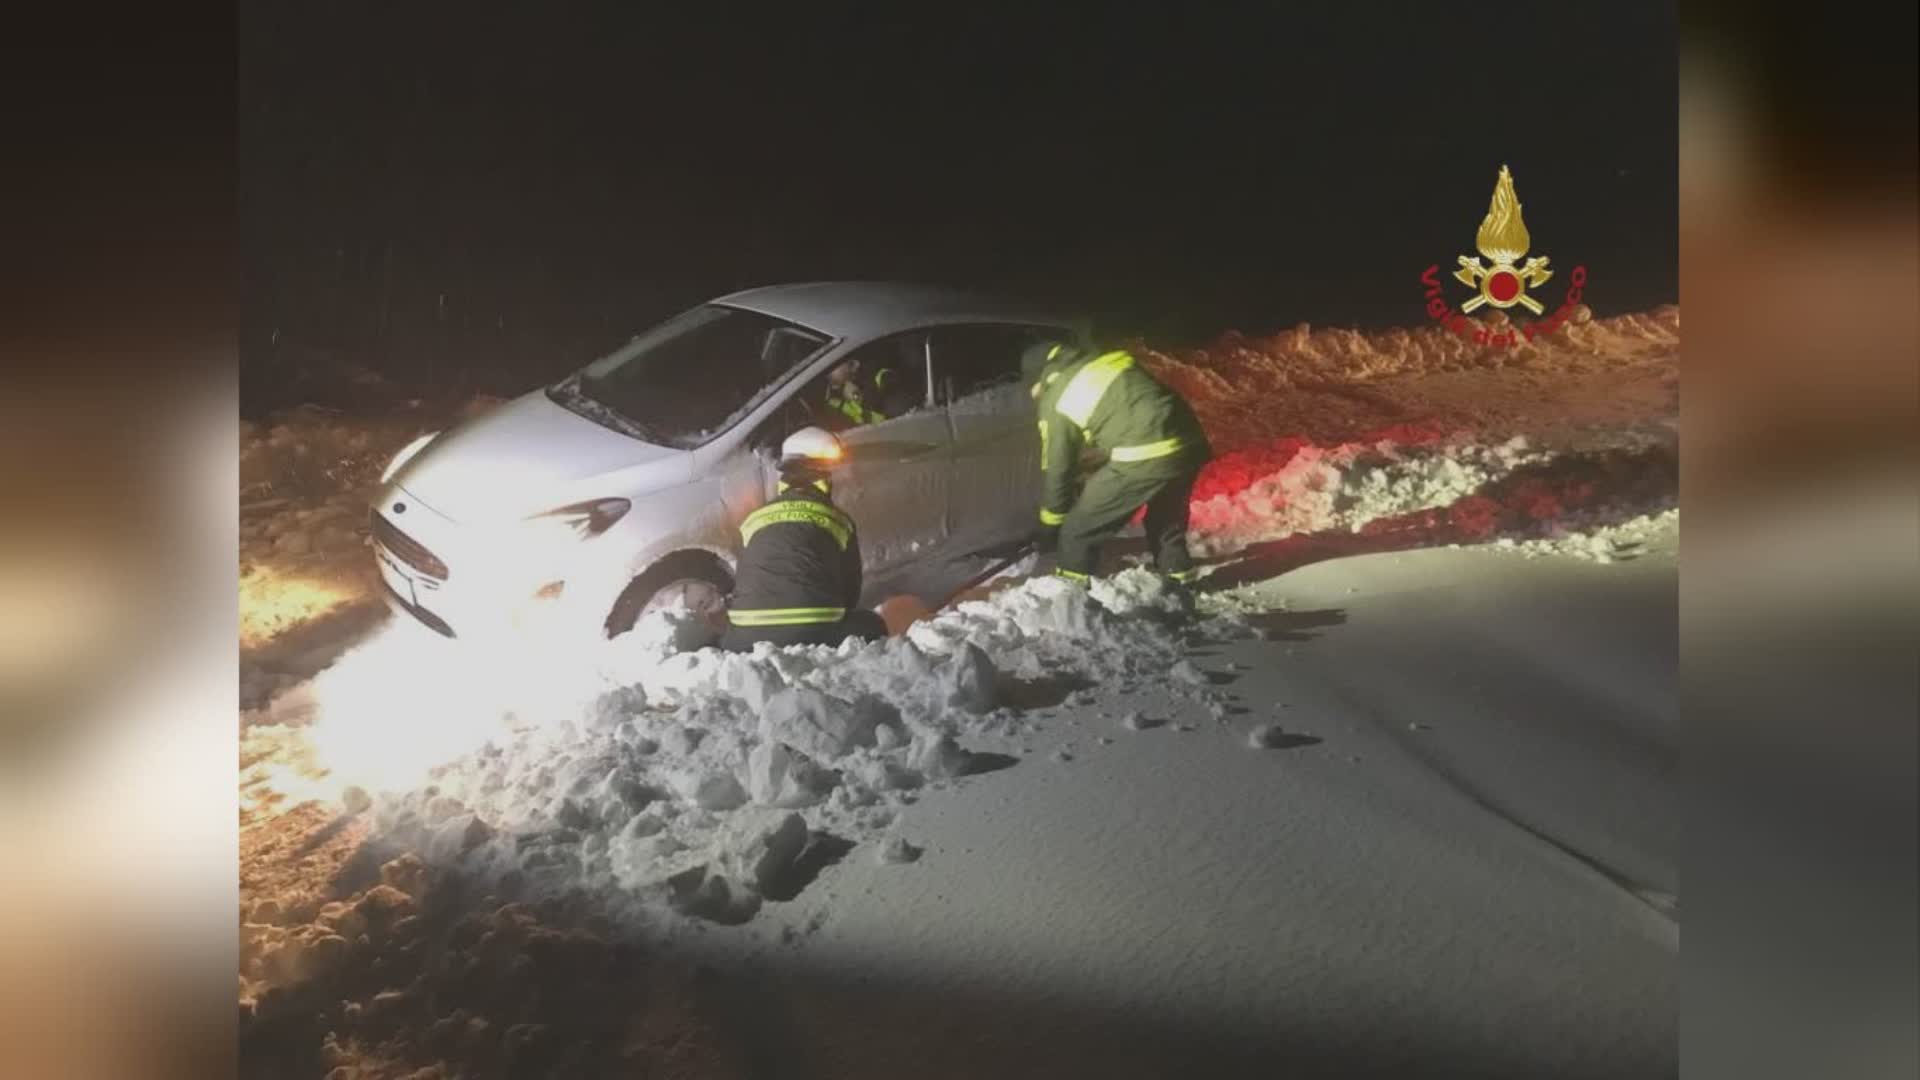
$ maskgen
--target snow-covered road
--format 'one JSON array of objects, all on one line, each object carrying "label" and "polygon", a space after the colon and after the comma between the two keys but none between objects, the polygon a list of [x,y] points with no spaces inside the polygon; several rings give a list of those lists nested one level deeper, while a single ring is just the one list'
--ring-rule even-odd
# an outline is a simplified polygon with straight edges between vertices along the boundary
[{"label": "snow-covered road", "polygon": [[[1134,699],[1123,704],[1175,722],[1136,732],[1116,722],[1116,703],[1059,712],[1028,740],[1022,762],[905,808],[896,828],[927,854],[906,866],[857,855],[827,869],[801,897],[689,947],[747,961],[756,978],[743,1028],[784,1075],[884,1076],[917,1062],[967,1063],[935,1075],[1184,1075],[1265,1074],[1287,1062],[1343,1074],[1602,1077],[1671,1075],[1677,1059],[1676,537],[1668,533],[1637,561],[1611,566],[1477,550],[1436,550],[1329,560],[1257,588],[1289,609],[1257,618],[1276,640],[1231,642],[1198,657],[1246,711],[1219,721],[1187,702]],[[1300,739],[1255,749],[1248,732],[1272,723]]]}]

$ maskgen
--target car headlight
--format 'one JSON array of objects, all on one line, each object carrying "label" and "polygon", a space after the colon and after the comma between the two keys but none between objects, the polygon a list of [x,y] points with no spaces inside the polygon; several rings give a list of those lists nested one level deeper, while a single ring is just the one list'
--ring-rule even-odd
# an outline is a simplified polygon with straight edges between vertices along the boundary
[{"label": "car headlight", "polygon": [[586,501],[536,515],[526,520],[544,529],[557,530],[578,539],[586,539],[603,533],[624,516],[631,507],[630,500],[622,498],[606,498]]},{"label": "car headlight", "polygon": [[435,431],[421,436],[404,446],[391,460],[381,475],[380,482],[385,484],[413,457],[441,432]]}]

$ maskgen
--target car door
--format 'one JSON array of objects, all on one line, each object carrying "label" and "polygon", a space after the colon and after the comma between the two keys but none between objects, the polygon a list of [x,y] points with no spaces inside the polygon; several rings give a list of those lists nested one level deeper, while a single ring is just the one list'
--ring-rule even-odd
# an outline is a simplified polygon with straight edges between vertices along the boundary
[{"label": "car door", "polygon": [[986,551],[1027,536],[1034,528],[1042,481],[1036,408],[1020,371],[1023,350],[1039,341],[1069,341],[1073,333],[1061,327],[999,324],[968,324],[935,328],[929,332],[929,351],[936,401],[944,404],[953,432],[951,489],[948,499],[953,549],[961,552]]},{"label": "car door", "polygon": [[[796,393],[778,415],[778,436],[761,440],[772,448],[789,432],[811,424],[834,431],[846,449],[846,459],[832,470],[833,500],[854,519],[860,536],[863,562],[869,573],[882,573],[939,548],[948,537],[948,504],[952,440],[945,409],[934,403],[929,382],[924,332],[917,331],[873,341],[854,349]],[[883,368],[891,370],[889,388],[905,386],[902,404],[908,411],[875,423],[855,424],[824,406],[832,370],[849,360],[860,364],[866,377]],[[769,469],[768,494],[773,494],[774,477]]]}]

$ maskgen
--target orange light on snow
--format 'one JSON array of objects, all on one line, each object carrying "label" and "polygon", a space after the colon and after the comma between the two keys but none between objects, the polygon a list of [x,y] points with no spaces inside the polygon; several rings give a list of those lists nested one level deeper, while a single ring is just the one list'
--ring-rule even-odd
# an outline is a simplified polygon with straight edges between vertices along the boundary
[{"label": "orange light on snow", "polygon": [[371,793],[412,791],[432,782],[434,768],[477,750],[484,743],[582,714],[610,685],[598,673],[598,626],[583,628],[577,634],[541,633],[467,637],[452,643],[406,622],[390,621],[356,643],[327,669],[276,699],[246,732],[252,759],[245,782],[252,806],[277,812],[310,800],[336,800],[350,786]]},{"label": "orange light on snow", "polygon": [[350,594],[340,588],[315,580],[288,575],[266,568],[260,568],[242,577],[239,584],[240,635],[243,646],[256,646],[311,619],[327,614],[351,599]]}]

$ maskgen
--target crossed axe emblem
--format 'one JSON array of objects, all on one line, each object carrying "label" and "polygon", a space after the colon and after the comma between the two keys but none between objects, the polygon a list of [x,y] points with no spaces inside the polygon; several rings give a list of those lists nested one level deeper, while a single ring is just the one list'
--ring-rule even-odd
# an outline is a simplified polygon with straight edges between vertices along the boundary
[{"label": "crossed axe emblem", "polygon": [[1461,304],[1461,311],[1469,313],[1486,304],[1503,309],[1519,304],[1538,316],[1545,308],[1525,292],[1530,287],[1540,287],[1554,275],[1546,268],[1549,260],[1546,256],[1531,257],[1521,266],[1515,267],[1510,260],[1496,258],[1491,267],[1482,265],[1479,257],[1458,256],[1460,269],[1454,272],[1455,279],[1477,289],[1479,294]]}]

